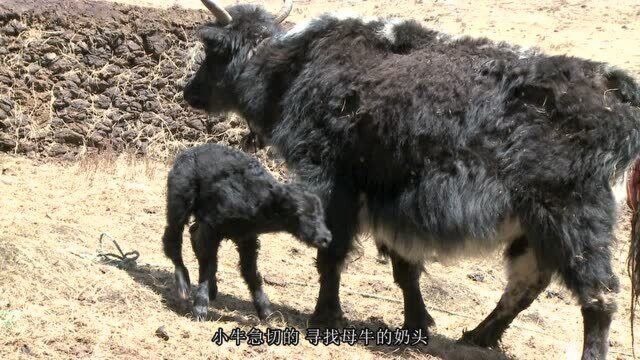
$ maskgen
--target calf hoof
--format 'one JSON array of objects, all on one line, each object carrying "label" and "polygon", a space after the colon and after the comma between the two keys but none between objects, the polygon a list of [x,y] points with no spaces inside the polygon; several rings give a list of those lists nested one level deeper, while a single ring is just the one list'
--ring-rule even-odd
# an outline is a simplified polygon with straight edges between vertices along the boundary
[{"label": "calf hoof", "polygon": [[499,337],[495,336],[491,334],[479,332],[475,330],[470,331],[463,331],[463,335],[458,341],[458,343],[486,348],[494,348],[498,347]]},{"label": "calf hoof", "polygon": [[208,311],[208,306],[198,305],[194,305],[193,309],[193,313],[195,321],[201,322],[206,320],[207,319]]},{"label": "calf hoof", "polygon": [[263,321],[267,319],[269,316],[273,314],[273,309],[272,311],[271,307],[264,307],[266,308],[259,309],[257,310],[259,319]]},{"label": "calf hoof", "polygon": [[347,323],[347,319],[343,315],[342,311],[335,311],[331,312],[328,311],[324,312],[314,312],[310,318],[308,322],[308,328],[323,328],[338,329],[346,327]]}]

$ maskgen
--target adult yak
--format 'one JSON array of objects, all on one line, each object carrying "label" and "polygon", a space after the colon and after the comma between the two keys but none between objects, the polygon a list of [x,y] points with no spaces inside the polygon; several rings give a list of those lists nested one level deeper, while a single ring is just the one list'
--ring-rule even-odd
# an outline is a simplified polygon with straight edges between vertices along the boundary
[{"label": "adult yak", "polygon": [[237,5],[224,9],[210,0],[202,0],[217,18],[200,31],[207,57],[184,91],[184,98],[191,106],[211,112],[234,111],[244,117],[252,130],[276,148],[292,171],[322,196],[333,241],[328,249],[318,250],[317,265],[320,276],[320,293],[310,323],[333,326],[342,319],[339,292],[341,267],[357,233],[370,230],[379,249],[391,258],[394,278],[404,294],[405,328],[426,328],[433,323],[420,294],[419,279],[424,258],[430,253],[445,256],[470,250],[493,249],[504,243],[509,266],[507,287],[495,310],[476,328],[463,334],[462,341],[483,346],[495,346],[514,317],[533,302],[555,273],[578,298],[584,321],[584,358],[605,358],[607,350],[609,326],[616,307],[613,294],[620,288],[612,269],[610,247],[616,212],[611,186],[640,152],[640,90],[632,78],[624,72],[596,62],[565,56],[549,56],[501,43],[468,37],[456,38],[421,26],[415,21],[364,19],[341,15],[323,15],[285,32],[279,24],[292,8],[287,0],[283,12],[275,17],[256,5]]}]

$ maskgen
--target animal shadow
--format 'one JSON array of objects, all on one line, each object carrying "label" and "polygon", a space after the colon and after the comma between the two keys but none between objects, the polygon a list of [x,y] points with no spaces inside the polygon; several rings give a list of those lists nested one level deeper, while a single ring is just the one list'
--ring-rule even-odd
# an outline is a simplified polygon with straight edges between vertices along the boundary
[{"label": "animal shadow", "polygon": [[[513,358],[498,350],[485,349],[457,343],[457,341],[438,334],[430,334],[429,344],[425,346],[403,346],[405,347],[375,345],[361,346],[377,355],[387,357],[401,357],[424,354],[452,360],[500,360]],[[150,289],[163,298],[165,306],[172,311],[183,316],[191,316],[191,304],[179,299],[175,293],[173,273],[167,270],[147,265],[119,267],[128,273],[134,281]],[[256,315],[252,302],[219,291],[215,300],[210,303],[208,321],[225,322],[235,322],[244,327],[260,325],[260,321]],[[285,305],[273,303],[274,317],[284,322],[286,327],[294,327],[300,331],[300,341],[304,342],[307,326],[307,321],[310,315]],[[359,330],[366,328],[375,331],[380,328],[393,328],[378,318],[372,317],[365,321],[353,319],[348,320],[348,326]],[[229,309],[234,311],[229,315]],[[271,318],[266,321],[271,323]]]}]

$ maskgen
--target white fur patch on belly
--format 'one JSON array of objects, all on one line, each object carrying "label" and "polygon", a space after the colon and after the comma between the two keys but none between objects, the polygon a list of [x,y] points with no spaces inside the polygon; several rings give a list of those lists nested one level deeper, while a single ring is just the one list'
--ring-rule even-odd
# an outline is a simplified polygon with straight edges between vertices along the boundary
[{"label": "white fur patch on belly", "polygon": [[459,242],[460,246],[455,247],[445,246],[446,240],[424,237],[404,235],[396,231],[394,225],[384,224],[371,224],[366,206],[361,207],[359,219],[361,232],[370,233],[378,246],[384,246],[398,254],[406,260],[415,264],[419,264],[429,257],[438,257],[438,260],[446,262],[453,259],[465,256],[483,256],[494,251],[499,247],[510,243],[523,234],[519,218],[515,217],[508,219],[497,226],[493,237],[485,239],[467,238]]},{"label": "white fur patch on belly", "polygon": [[627,173],[625,172],[623,176],[613,182],[612,186],[612,190],[615,201],[618,208],[625,203],[627,198],[626,181],[627,183]]}]

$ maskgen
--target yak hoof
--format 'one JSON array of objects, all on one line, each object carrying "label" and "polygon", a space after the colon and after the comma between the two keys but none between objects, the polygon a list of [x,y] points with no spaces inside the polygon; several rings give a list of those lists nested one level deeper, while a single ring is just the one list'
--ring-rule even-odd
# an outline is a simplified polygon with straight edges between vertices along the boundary
[{"label": "yak hoof", "polygon": [[471,331],[463,331],[463,335],[458,341],[458,343],[467,345],[471,345],[486,348],[497,348],[499,339],[494,336],[490,336],[490,334],[482,334],[473,330]]},{"label": "yak hoof", "polygon": [[214,283],[215,284],[210,284],[209,289],[209,301],[212,301],[216,299],[218,291],[217,285]]},{"label": "yak hoof", "polygon": [[320,313],[314,313],[309,320],[308,325],[309,328],[323,328],[338,329],[346,327],[347,323],[347,319],[343,316],[342,312],[324,312]]},{"label": "yak hoof", "polygon": [[428,332],[429,327],[435,326],[435,322],[431,316],[427,315],[422,321],[415,321],[405,322],[403,328],[403,329],[414,330],[422,329],[424,331]]}]

